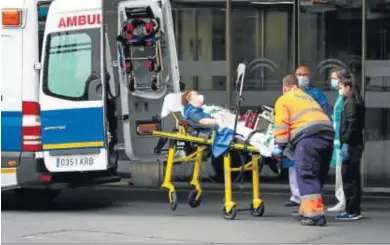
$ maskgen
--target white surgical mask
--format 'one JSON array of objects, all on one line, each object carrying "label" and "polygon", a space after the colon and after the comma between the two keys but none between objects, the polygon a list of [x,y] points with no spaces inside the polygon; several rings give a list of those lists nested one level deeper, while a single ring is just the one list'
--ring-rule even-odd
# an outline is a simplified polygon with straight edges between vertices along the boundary
[{"label": "white surgical mask", "polygon": [[339,95],[345,95],[343,90],[339,90],[338,93],[339,91]]},{"label": "white surgical mask", "polygon": [[339,87],[338,83],[339,85],[339,81],[336,79],[332,79],[331,81],[331,85],[332,89],[333,89],[337,90]]},{"label": "white surgical mask", "polygon": [[198,99],[199,97],[199,101],[202,105],[204,102],[204,96],[202,95],[197,95],[199,96]]},{"label": "white surgical mask", "polygon": [[310,80],[308,76],[298,76],[298,84],[300,88],[307,88],[309,85]]}]

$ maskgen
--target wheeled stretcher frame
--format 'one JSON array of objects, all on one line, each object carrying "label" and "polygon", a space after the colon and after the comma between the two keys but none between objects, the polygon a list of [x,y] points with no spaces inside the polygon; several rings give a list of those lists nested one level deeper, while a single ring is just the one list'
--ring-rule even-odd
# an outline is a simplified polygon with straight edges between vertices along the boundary
[{"label": "wheeled stretcher frame", "polygon": [[[168,190],[169,202],[172,210],[177,209],[178,201],[176,191],[171,179],[172,175],[173,167],[175,163],[190,162],[194,161],[194,166],[192,179],[190,183],[194,188],[190,193],[188,199],[188,204],[194,208],[200,205],[203,192],[199,180],[202,161],[205,150],[211,147],[213,141],[213,137],[206,138],[192,135],[186,129],[194,125],[186,121],[181,121],[173,112],[174,117],[178,123],[177,132],[173,132],[153,131],[152,134],[157,137],[169,139],[169,146],[166,170],[162,187]],[[233,143],[230,148],[251,153],[251,160],[240,167],[231,167],[231,156],[229,151],[223,156],[224,172],[224,180],[225,198],[222,211],[225,219],[231,220],[235,218],[238,211],[236,202],[233,201],[232,184],[232,172],[252,171],[252,176],[253,198],[252,203],[249,208],[251,215],[259,217],[264,214],[264,203],[260,196],[259,173],[260,153],[257,149],[247,143]],[[185,157],[175,158],[176,144],[177,141],[186,142],[190,142],[196,145],[195,152]]]}]

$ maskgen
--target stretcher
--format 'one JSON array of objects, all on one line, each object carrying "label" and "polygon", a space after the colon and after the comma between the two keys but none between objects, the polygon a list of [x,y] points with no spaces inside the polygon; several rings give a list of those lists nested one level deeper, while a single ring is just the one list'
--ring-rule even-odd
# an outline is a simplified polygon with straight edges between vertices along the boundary
[{"label": "stretcher", "polygon": [[[199,181],[201,166],[204,159],[205,152],[211,147],[213,140],[213,135],[200,135],[192,123],[181,119],[178,113],[172,114],[178,124],[177,130],[173,132],[153,131],[152,134],[163,139],[168,139],[169,146],[166,169],[162,187],[168,190],[168,196],[170,205],[172,210],[176,209],[178,204],[177,193],[176,195],[175,187],[172,182],[172,173],[174,164],[186,162],[194,162],[194,166],[192,179],[189,183],[193,186],[193,190],[189,193],[188,200],[189,206],[194,208],[199,206],[201,202],[203,192]],[[232,184],[232,178],[231,176],[233,172],[252,171],[253,199],[250,209],[252,216],[262,216],[264,212],[264,201],[260,198],[259,175],[259,165],[261,157],[260,152],[254,147],[245,142],[239,143],[232,143],[231,149],[249,152],[251,155],[251,160],[244,164],[243,167],[231,167],[231,159],[230,152],[225,153],[223,162],[224,166],[225,194],[225,200],[223,208],[223,214],[226,219],[234,219],[237,214],[237,204],[233,201]],[[185,157],[175,158],[175,154],[177,149],[177,141],[190,143],[192,147],[192,153]],[[158,152],[157,148],[154,152]]]},{"label": "stretcher", "polygon": [[[194,162],[194,166],[192,178],[190,184],[193,188],[188,197],[188,202],[189,206],[195,208],[199,206],[201,202],[203,191],[199,180],[201,167],[202,162],[210,149],[213,142],[214,134],[203,134],[196,128],[203,128],[199,125],[183,119],[180,112],[172,112],[172,115],[176,122],[176,126],[173,132],[165,132],[156,130],[152,131],[152,135],[160,139],[155,149],[155,153],[160,153],[162,148],[169,141],[169,146],[165,174],[162,187],[168,190],[168,196],[171,209],[174,210],[178,207],[178,200],[174,184],[172,182],[172,171],[175,164],[186,162]],[[237,172],[251,171],[252,175],[252,202],[249,208],[251,215],[259,217],[263,216],[265,209],[264,202],[260,197],[259,170],[261,161],[261,155],[257,148],[249,144],[250,136],[244,141],[234,140],[229,149],[249,153],[251,159],[239,167],[232,167],[230,151],[227,151],[223,156],[225,197],[222,212],[225,219],[231,220],[235,218],[239,210],[236,203],[233,199],[232,184],[233,186],[232,173]],[[263,132],[268,128],[270,120],[265,123],[259,122],[260,115],[255,124],[257,130],[252,133]],[[178,149],[178,142],[184,142],[185,157],[176,158],[175,154]],[[268,118],[267,110],[265,110],[265,117]],[[242,81],[244,76],[239,76]]]}]

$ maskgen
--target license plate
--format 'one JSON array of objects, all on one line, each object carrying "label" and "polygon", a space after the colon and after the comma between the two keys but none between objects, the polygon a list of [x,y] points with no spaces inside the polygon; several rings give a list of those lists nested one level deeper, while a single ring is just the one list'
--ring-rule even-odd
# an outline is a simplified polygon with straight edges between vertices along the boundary
[{"label": "license plate", "polygon": [[56,163],[56,167],[59,168],[65,168],[84,167],[91,167],[95,164],[95,160],[97,160],[93,157],[87,156],[83,157],[58,157]]}]

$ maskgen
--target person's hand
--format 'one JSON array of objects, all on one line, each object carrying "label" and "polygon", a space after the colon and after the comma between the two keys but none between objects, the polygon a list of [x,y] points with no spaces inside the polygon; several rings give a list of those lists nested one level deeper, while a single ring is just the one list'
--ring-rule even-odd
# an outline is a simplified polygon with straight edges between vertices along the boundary
[{"label": "person's hand", "polygon": [[283,150],[281,149],[277,146],[275,146],[272,152],[272,157],[277,158],[281,158],[283,155]]},{"label": "person's hand", "polygon": [[349,145],[347,144],[343,144],[342,147],[341,152],[340,152],[342,160],[344,160],[348,158],[348,151]]}]

